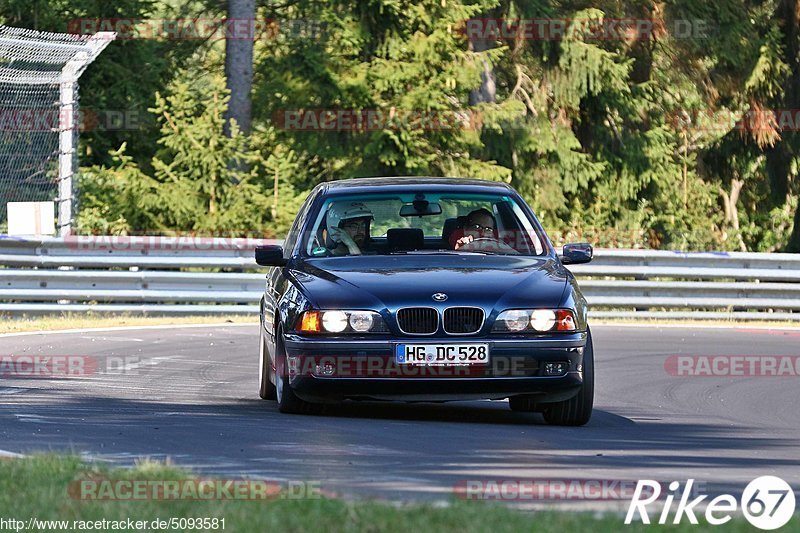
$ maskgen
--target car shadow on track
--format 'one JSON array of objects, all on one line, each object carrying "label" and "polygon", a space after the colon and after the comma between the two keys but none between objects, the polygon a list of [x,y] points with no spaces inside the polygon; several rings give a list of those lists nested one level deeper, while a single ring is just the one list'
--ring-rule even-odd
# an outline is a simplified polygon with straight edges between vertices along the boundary
[{"label": "car shadow on track", "polygon": [[[431,421],[479,424],[530,425],[547,425],[540,413],[527,413],[511,411],[506,401],[475,401],[438,403],[418,402],[412,403],[400,402],[347,401],[340,404],[326,405],[323,414],[332,417],[401,420]],[[596,408],[588,425],[601,424],[606,427],[635,423],[628,419]]]}]

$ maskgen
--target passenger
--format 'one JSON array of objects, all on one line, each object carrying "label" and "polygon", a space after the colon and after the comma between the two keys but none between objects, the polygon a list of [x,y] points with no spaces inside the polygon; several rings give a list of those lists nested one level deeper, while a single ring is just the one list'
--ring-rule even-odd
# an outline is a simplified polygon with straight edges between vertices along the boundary
[{"label": "passenger", "polygon": [[373,214],[363,202],[334,203],[329,209],[326,217],[327,229],[327,240],[328,247],[333,255],[361,255],[368,247],[371,239],[370,234],[370,224],[374,218]]}]

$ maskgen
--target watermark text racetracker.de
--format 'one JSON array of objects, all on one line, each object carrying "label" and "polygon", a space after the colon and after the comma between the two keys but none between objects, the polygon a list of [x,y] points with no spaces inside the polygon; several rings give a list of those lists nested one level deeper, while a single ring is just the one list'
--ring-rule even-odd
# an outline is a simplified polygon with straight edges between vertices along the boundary
[{"label": "watermark text racetracker.de", "polygon": [[85,355],[61,354],[42,355],[38,354],[0,354],[0,378],[6,379],[17,378],[36,378],[47,379],[70,378],[81,378],[102,375],[132,374],[137,373],[141,369],[156,363],[156,360],[150,360],[135,355],[119,356],[110,355],[101,357]]},{"label": "watermark text racetracker.de", "polygon": [[101,131],[133,131],[143,129],[147,126],[149,115],[143,113],[138,109],[110,109],[74,108],[70,111],[64,108],[49,106],[48,107],[14,108],[8,107],[0,108],[0,133],[8,134],[38,132],[52,133],[69,130],[84,132]]},{"label": "watermark text racetracker.de", "polygon": [[527,377],[543,375],[554,376],[562,376],[578,370],[577,366],[566,361],[535,363],[524,356],[493,356],[489,362],[455,361],[456,355],[438,349],[436,355],[431,354],[426,362],[414,363],[398,361],[394,355],[306,355],[288,356],[287,361],[289,376],[353,378],[453,378],[476,377]]},{"label": "watermark text racetracker.de", "polygon": [[275,111],[272,116],[272,123],[279,129],[291,131],[328,132],[369,132],[385,130],[406,130],[429,131],[456,130],[479,130],[483,123],[483,113],[476,109],[403,109],[394,107],[386,109],[348,109],[344,108],[314,109],[283,109]]},{"label": "watermark text racetracker.de", "polygon": [[190,18],[149,19],[145,18],[79,18],[68,21],[67,33],[82,35],[93,35],[99,32],[114,32],[116,40],[150,39],[172,41],[188,41],[218,39],[233,40],[275,40],[281,38],[310,39],[315,40],[322,39],[328,35],[327,22],[309,19],[244,18],[201,18]]},{"label": "watermark text racetracker.de", "polygon": [[72,499],[84,501],[180,501],[265,500],[288,500],[321,499],[325,496],[320,481],[288,481],[284,483],[260,479],[217,479],[213,478],[173,479],[115,479],[100,477],[86,477],[71,481],[68,485],[67,492]]},{"label": "watermark text racetracker.de", "polygon": [[667,113],[667,124],[673,129],[679,131],[708,132],[726,132],[731,131],[761,133],[778,132],[795,132],[800,130],[800,109],[792,108],[773,108],[756,107],[744,110],[703,108],[699,109],[674,109]]},{"label": "watermark text racetracker.de", "polygon": [[280,244],[278,240],[268,238],[264,235],[253,235],[249,232],[243,232],[249,236],[237,237],[198,235],[192,232],[180,233],[167,236],[149,235],[102,236],[90,235],[69,235],[64,238],[64,244],[68,249],[81,250],[99,250],[112,252],[119,251],[205,251],[213,252],[246,251],[249,255],[256,246]]},{"label": "watermark text racetracker.de", "polygon": [[667,35],[677,39],[707,39],[716,33],[714,27],[709,21],[701,19],[676,19],[667,21],[647,18],[522,18],[518,19],[488,18],[473,18],[466,20],[460,30],[470,41],[502,39],[512,41],[528,40],[533,41],[556,41],[569,40],[602,41],[646,41],[655,40]]},{"label": "watermark text racetracker.de", "polygon": [[784,355],[671,355],[664,361],[664,369],[668,375],[675,377],[800,377],[800,356]]},{"label": "watermark text racetracker.de", "polygon": [[638,482],[634,480],[606,479],[551,479],[536,478],[532,479],[502,479],[460,480],[453,487],[454,494],[457,498],[472,501],[543,502],[629,501],[635,494]]}]

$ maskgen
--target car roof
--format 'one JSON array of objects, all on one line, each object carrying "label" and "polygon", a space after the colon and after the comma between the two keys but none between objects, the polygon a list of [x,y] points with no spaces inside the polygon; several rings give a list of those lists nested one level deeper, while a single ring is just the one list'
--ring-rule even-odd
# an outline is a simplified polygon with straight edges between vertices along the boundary
[{"label": "car roof", "polygon": [[501,193],[506,194],[514,192],[513,188],[502,182],[474,179],[447,177],[371,177],[369,178],[357,178],[327,182],[320,185],[323,189],[321,193],[325,195],[332,194],[382,192],[400,192],[437,190],[443,187],[461,192],[486,193]]}]

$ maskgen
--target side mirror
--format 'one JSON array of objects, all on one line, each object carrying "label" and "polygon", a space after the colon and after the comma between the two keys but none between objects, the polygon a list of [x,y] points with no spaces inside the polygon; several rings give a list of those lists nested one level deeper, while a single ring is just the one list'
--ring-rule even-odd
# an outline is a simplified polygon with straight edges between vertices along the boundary
[{"label": "side mirror", "polygon": [[563,246],[563,254],[561,258],[562,263],[566,265],[571,264],[582,264],[590,262],[593,257],[593,247],[588,243],[572,243]]},{"label": "side mirror", "polygon": [[265,246],[257,246],[255,249],[255,260],[258,265],[265,266],[283,266],[286,264],[286,260],[283,255],[283,251],[281,246],[273,245],[267,245]]}]

